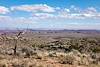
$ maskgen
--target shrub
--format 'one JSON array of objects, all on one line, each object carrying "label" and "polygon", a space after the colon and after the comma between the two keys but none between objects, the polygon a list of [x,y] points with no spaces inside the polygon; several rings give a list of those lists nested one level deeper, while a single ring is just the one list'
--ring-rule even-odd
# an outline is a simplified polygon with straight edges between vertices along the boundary
[{"label": "shrub", "polygon": [[49,57],[56,57],[57,56],[56,52],[50,52],[49,55]]},{"label": "shrub", "polygon": [[67,55],[66,56],[62,56],[58,58],[60,59],[59,63],[64,64],[72,64],[70,65],[74,64],[75,58],[73,56]]},{"label": "shrub", "polygon": [[32,56],[34,53],[31,49],[26,48],[22,48],[22,53],[25,53],[25,56],[28,57]]},{"label": "shrub", "polygon": [[100,47],[97,47],[91,50],[95,53],[100,53]]}]

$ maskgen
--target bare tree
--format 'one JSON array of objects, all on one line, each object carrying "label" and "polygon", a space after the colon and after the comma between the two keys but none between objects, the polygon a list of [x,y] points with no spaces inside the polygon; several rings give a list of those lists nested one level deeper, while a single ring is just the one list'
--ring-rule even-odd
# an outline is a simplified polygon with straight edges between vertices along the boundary
[{"label": "bare tree", "polygon": [[16,55],[17,51],[17,45],[19,38],[20,40],[21,34],[24,32],[19,32],[14,39],[14,50],[13,48],[14,52],[14,55]]}]

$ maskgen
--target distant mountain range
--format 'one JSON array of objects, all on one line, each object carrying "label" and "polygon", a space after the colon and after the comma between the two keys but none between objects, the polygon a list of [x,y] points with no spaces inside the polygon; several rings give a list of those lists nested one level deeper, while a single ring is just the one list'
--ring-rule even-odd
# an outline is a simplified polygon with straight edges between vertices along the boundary
[{"label": "distant mountain range", "polygon": [[56,30],[42,29],[1,29],[0,32],[11,32],[24,31],[28,32],[28,31],[32,32],[37,31],[43,31],[48,32],[49,31],[54,32],[52,31],[61,32],[78,32],[76,33],[85,32],[100,32],[100,30],[88,30],[90,29],[86,30],[82,29],[84,30],[70,30],[66,29]]}]

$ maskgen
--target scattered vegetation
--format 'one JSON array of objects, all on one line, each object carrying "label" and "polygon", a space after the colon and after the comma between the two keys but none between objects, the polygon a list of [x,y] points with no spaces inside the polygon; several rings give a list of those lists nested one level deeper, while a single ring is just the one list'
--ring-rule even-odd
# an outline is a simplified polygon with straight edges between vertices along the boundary
[{"label": "scattered vegetation", "polygon": [[[48,67],[48,65],[46,66],[43,65],[42,63],[47,64],[51,64],[55,63],[59,65],[72,65],[82,66],[80,65],[86,66],[90,66],[91,64],[96,65],[100,65],[100,38],[86,37],[77,37],[79,38],[73,37],[69,37],[63,38],[56,36],[58,37],[46,36],[46,35],[42,37],[42,34],[40,37],[40,31],[38,36],[34,36],[34,35],[28,33],[28,35],[24,34],[22,33],[24,32],[18,32],[17,34],[13,34],[9,35],[5,33],[0,35],[0,67],[30,67]],[[25,63],[22,63],[24,59]],[[40,63],[42,64],[38,64],[38,62],[42,62]],[[17,63],[18,61],[20,63]],[[52,34],[54,33],[49,33]],[[37,62],[36,64],[34,63]],[[59,66],[62,67],[64,66]],[[15,61],[16,63],[14,63]],[[52,65],[51,67],[53,67]],[[29,36],[30,35],[32,36]]]}]

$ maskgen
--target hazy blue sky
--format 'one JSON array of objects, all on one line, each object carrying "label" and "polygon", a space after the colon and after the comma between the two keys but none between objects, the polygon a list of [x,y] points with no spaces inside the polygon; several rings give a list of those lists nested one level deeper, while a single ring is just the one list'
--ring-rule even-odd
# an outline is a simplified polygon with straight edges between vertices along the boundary
[{"label": "hazy blue sky", "polygon": [[100,0],[0,0],[0,27],[1,29],[8,28],[29,28],[38,29],[36,28],[43,29],[99,29],[100,31]]}]

